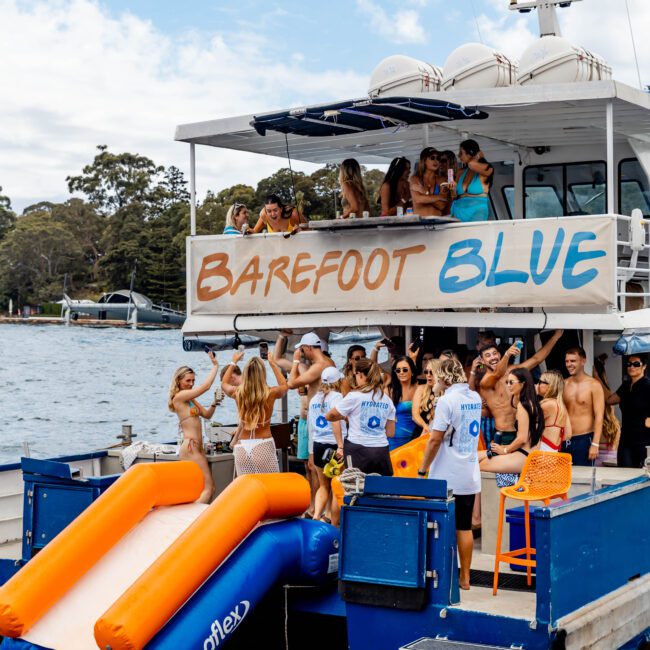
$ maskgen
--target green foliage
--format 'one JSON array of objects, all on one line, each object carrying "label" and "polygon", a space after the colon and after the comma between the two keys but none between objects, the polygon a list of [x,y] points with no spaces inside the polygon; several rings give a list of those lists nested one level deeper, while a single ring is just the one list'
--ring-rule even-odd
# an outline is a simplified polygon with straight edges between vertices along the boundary
[{"label": "green foliage", "polygon": [[[0,302],[6,303],[11,296],[17,306],[56,299],[62,294],[64,275],[68,277],[68,293],[74,297],[96,297],[99,292],[127,288],[131,272],[136,269],[135,289],[147,295],[155,302],[168,302],[182,307],[185,302],[185,247],[190,225],[189,193],[183,173],[176,167],[165,168],[138,154],[111,152],[102,144],[92,162],[83,168],[81,174],[67,177],[69,191],[84,196],[61,203],[41,201],[26,208],[20,218],[13,213],[9,199],[0,193]],[[215,192],[209,190],[196,209],[197,235],[223,232],[227,211],[234,202],[243,203],[250,209],[250,226],[255,225],[266,195],[276,193],[288,204],[297,205],[309,219],[331,219],[340,207],[340,191],[337,165],[328,164],[309,175],[285,168],[260,181],[256,188],[241,183]],[[377,170],[362,169],[372,209],[376,213],[376,199],[384,174]]]}]

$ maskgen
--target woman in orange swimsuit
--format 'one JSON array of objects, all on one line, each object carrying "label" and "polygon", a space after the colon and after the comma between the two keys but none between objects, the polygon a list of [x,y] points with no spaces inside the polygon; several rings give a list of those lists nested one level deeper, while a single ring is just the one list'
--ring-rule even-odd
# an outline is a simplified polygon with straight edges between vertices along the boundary
[{"label": "woman in orange swimsuit", "polygon": [[572,433],[570,420],[563,399],[564,380],[560,372],[556,370],[551,370],[542,374],[537,384],[537,392],[541,400],[540,403],[544,416],[545,425],[540,444],[540,451],[559,452],[563,441],[571,438]]},{"label": "woman in orange swimsuit", "polygon": [[177,414],[179,419],[179,436],[181,440],[179,455],[180,460],[190,460],[198,464],[204,475],[204,488],[197,502],[208,504],[214,492],[215,486],[202,444],[202,433],[201,418],[210,419],[214,413],[217,405],[214,401],[207,409],[197,402],[196,398],[208,391],[211,387],[217,375],[218,363],[213,351],[208,353],[213,367],[204,383],[195,388],[195,372],[190,368],[184,365],[176,370],[172,379],[169,392],[168,406],[169,410]]},{"label": "woman in orange swimsuit", "polygon": [[283,232],[292,232],[302,224],[307,222],[295,207],[285,205],[279,196],[275,194],[270,194],[265,198],[264,205],[260,212],[258,221],[253,229],[252,233],[260,233],[265,227],[268,233]]},{"label": "woman in orange swimsuit", "polygon": [[222,380],[222,386],[225,393],[233,396],[237,405],[240,421],[240,427],[231,444],[233,448],[236,474],[279,472],[276,450],[270,428],[271,419],[275,401],[287,393],[288,389],[287,382],[275,360],[269,355],[268,362],[279,385],[271,387],[266,382],[266,369],[262,360],[258,357],[251,358],[244,368],[240,385],[236,387],[230,384],[230,378],[234,369],[243,356],[243,352],[235,352],[232,360]]}]

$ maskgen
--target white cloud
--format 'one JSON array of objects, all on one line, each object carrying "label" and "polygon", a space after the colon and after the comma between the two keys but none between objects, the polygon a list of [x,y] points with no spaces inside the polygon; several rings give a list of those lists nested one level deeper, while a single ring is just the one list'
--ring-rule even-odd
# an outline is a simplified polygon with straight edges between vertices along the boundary
[{"label": "white cloud", "polygon": [[[391,16],[378,4],[370,0],[357,0],[357,8],[370,19],[370,26],[375,32],[393,43],[425,43],[427,39],[425,32],[421,24],[421,18],[418,11],[409,9],[399,9]],[[426,1],[419,0],[411,3],[419,6],[425,6]]]},{"label": "white cloud", "polygon": [[[639,87],[630,33],[624,0],[587,0],[557,10],[562,35],[570,41],[602,56],[612,66],[614,79]],[[529,44],[538,38],[537,13],[521,14],[504,10],[503,0],[489,0],[498,16],[494,18],[482,14],[478,18],[481,32],[485,41],[494,48],[517,60]],[[650,84],[650,40],[646,36],[650,30],[650,3],[645,0],[628,0],[641,75],[644,85]]]},{"label": "white cloud", "polygon": [[[3,63],[3,97],[0,103],[0,185],[18,210],[34,200],[62,200],[68,197],[65,176],[78,173],[96,155],[95,145],[107,144],[112,152],[127,151],[146,155],[158,163],[188,169],[188,147],[172,141],[176,124],[261,111],[292,105],[363,95],[368,79],[348,70],[330,70],[319,73],[307,69],[299,52],[273,61],[272,48],[253,32],[224,35],[193,32],[174,40],[157,30],[151,23],[126,13],[116,17],[91,0],[60,0],[27,4],[13,0],[0,0],[4,36],[0,42],[0,59]],[[283,160],[203,147],[197,147],[198,194],[202,197],[207,189],[221,189],[237,182],[253,183],[286,164]]]}]

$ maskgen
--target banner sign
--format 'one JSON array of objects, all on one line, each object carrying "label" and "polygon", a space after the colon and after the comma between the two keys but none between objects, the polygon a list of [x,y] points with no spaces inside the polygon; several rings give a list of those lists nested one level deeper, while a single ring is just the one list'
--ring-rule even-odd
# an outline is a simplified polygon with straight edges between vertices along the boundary
[{"label": "banner sign", "polygon": [[218,236],[196,237],[190,240],[191,272],[191,314],[290,313],[344,311],[409,310],[452,308],[506,307],[571,307],[615,304],[616,221],[610,216],[488,222],[477,224],[457,224],[429,229],[424,227],[305,232],[286,239],[280,234],[245,236]]}]

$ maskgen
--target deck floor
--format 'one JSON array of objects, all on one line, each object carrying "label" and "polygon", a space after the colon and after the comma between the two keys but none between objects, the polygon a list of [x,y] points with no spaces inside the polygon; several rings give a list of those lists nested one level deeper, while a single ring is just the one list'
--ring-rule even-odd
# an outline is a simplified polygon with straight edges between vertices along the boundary
[{"label": "deck floor", "polygon": [[[536,607],[536,592],[528,592],[499,589],[497,595],[493,597],[491,588],[471,586],[469,591],[461,590],[461,603],[452,609],[470,610],[522,619],[531,621],[535,619]],[[480,541],[477,540],[472,561],[472,568],[492,572],[494,568],[495,555],[482,554],[480,547]],[[517,573],[511,571],[508,564],[501,563],[500,573]]]}]

